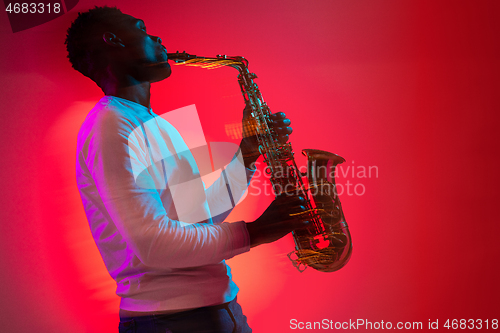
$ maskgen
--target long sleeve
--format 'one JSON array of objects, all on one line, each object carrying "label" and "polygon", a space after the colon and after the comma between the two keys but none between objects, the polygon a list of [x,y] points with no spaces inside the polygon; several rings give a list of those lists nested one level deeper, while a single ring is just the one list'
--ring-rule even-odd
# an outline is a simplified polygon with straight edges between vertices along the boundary
[{"label": "long sleeve", "polygon": [[[87,169],[90,177],[86,180],[94,184],[104,209],[127,245],[142,263],[150,267],[167,268],[192,267],[217,263],[249,250],[249,239],[244,222],[226,223],[218,225],[206,224],[189,224],[170,218],[164,206],[164,189],[158,189],[157,185],[165,170],[158,171],[156,167],[161,161],[152,164],[148,159],[152,149],[147,145],[154,145],[151,135],[146,135],[147,140],[142,140],[138,135],[134,135],[141,126],[115,112],[105,111],[97,113],[92,122],[93,126],[89,128],[78,156],[81,166]],[[182,168],[189,168],[189,163],[184,163],[182,154],[178,158]],[[139,175],[136,170],[142,170]]]},{"label": "long sleeve", "polygon": [[242,157],[238,149],[238,152],[228,165],[222,168],[220,177],[206,190],[206,193],[209,206],[213,216],[213,223],[219,223],[225,220],[232,210],[245,195],[249,184],[252,177],[255,172],[254,170],[247,169],[244,165]]}]

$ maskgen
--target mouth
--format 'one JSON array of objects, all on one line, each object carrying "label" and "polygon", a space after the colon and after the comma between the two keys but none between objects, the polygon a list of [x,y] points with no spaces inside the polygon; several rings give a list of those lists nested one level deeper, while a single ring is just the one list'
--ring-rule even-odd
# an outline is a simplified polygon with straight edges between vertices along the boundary
[{"label": "mouth", "polygon": [[159,45],[161,46],[161,57],[162,57],[164,61],[162,62],[168,62],[168,57],[167,50],[163,45]]}]

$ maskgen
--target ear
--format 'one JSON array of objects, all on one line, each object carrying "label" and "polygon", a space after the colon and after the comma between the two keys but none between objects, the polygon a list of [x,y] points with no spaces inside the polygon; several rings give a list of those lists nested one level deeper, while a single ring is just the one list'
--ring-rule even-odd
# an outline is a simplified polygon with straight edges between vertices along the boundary
[{"label": "ear", "polygon": [[124,47],[124,44],[123,44],[121,39],[114,34],[110,32],[105,32],[103,35],[103,39],[105,43],[111,46],[118,47]]}]

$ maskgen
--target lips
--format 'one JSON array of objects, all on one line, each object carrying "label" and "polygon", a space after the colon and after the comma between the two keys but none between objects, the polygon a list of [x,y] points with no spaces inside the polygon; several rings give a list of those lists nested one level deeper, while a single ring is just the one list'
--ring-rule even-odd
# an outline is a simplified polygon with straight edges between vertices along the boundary
[{"label": "lips", "polygon": [[164,62],[168,61],[167,50],[163,45],[159,45],[161,46],[160,55],[160,56]]}]

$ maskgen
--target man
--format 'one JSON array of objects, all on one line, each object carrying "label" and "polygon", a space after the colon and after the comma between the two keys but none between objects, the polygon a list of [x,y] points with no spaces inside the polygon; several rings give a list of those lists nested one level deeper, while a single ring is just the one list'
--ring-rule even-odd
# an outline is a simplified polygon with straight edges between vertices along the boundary
[{"label": "man", "polygon": [[[160,38],[148,34],[143,21],[122,13],[117,8],[97,7],[78,16],[69,29],[66,41],[69,59],[75,69],[91,79],[101,88],[105,95],[89,113],[78,134],[76,170],[77,182],[92,233],[109,273],[117,283],[117,294],[121,297],[120,312],[120,332],[205,332],[252,332],[236,300],[238,288],[231,279],[230,269],[223,260],[248,251],[252,247],[277,240],[296,228],[302,227],[306,223],[289,217],[290,212],[303,210],[301,198],[290,200],[276,199],[256,221],[250,222],[221,223],[231,210],[215,214],[222,195],[230,189],[236,200],[242,195],[252,174],[252,167],[259,155],[255,137],[243,138],[238,154],[225,169],[224,175],[206,190],[200,179],[197,165],[185,142],[173,126],[153,112],[150,106],[150,84],[169,77],[171,73],[166,50]],[[274,115],[272,126],[285,143],[291,131],[290,122],[283,114]],[[243,182],[237,171],[242,169],[245,175]]]}]

